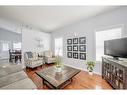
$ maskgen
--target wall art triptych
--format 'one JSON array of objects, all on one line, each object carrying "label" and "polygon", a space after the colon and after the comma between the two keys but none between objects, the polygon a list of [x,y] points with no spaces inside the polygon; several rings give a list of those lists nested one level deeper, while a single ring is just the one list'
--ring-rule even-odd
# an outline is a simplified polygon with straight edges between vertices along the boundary
[{"label": "wall art triptych", "polygon": [[73,38],[67,39],[67,56],[68,58],[72,58],[77,59],[86,60],[86,37],[80,37],[78,38]]}]

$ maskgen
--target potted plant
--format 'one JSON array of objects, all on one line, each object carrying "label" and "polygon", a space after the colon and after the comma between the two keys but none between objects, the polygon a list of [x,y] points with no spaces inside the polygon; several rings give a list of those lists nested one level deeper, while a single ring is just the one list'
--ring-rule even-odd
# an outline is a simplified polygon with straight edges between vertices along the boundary
[{"label": "potted plant", "polygon": [[87,64],[87,70],[88,70],[90,75],[93,75],[93,71],[95,64],[95,62],[91,61],[87,61],[86,66]]},{"label": "potted plant", "polygon": [[56,66],[57,72],[61,72],[62,70],[62,66],[61,57],[60,56],[56,56],[56,60],[55,64]]}]

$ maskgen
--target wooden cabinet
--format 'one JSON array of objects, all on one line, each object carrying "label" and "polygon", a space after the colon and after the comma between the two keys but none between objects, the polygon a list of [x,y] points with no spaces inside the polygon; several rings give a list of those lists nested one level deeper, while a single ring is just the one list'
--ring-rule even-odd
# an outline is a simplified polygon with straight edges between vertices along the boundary
[{"label": "wooden cabinet", "polygon": [[106,80],[113,88],[118,89],[127,89],[127,62],[122,61],[118,60],[114,60],[111,58],[107,58],[103,57],[102,60],[102,78]]}]

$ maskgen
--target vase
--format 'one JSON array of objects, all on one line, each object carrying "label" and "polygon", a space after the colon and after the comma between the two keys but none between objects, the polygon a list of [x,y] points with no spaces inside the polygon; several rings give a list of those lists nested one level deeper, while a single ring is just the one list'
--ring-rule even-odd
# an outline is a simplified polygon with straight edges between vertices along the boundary
[{"label": "vase", "polygon": [[62,68],[60,67],[56,67],[56,72],[62,72]]},{"label": "vase", "polygon": [[93,72],[89,72],[89,75],[93,75]]}]

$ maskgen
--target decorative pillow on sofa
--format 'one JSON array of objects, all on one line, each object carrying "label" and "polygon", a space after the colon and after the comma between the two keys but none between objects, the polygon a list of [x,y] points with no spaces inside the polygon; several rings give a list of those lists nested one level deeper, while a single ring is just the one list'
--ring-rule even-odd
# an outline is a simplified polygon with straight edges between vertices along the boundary
[{"label": "decorative pillow on sofa", "polygon": [[38,60],[38,53],[34,52],[33,54],[33,58],[34,60]]},{"label": "decorative pillow on sofa", "polygon": [[26,52],[26,53],[28,57],[29,58],[33,58],[33,53],[31,52]]}]

